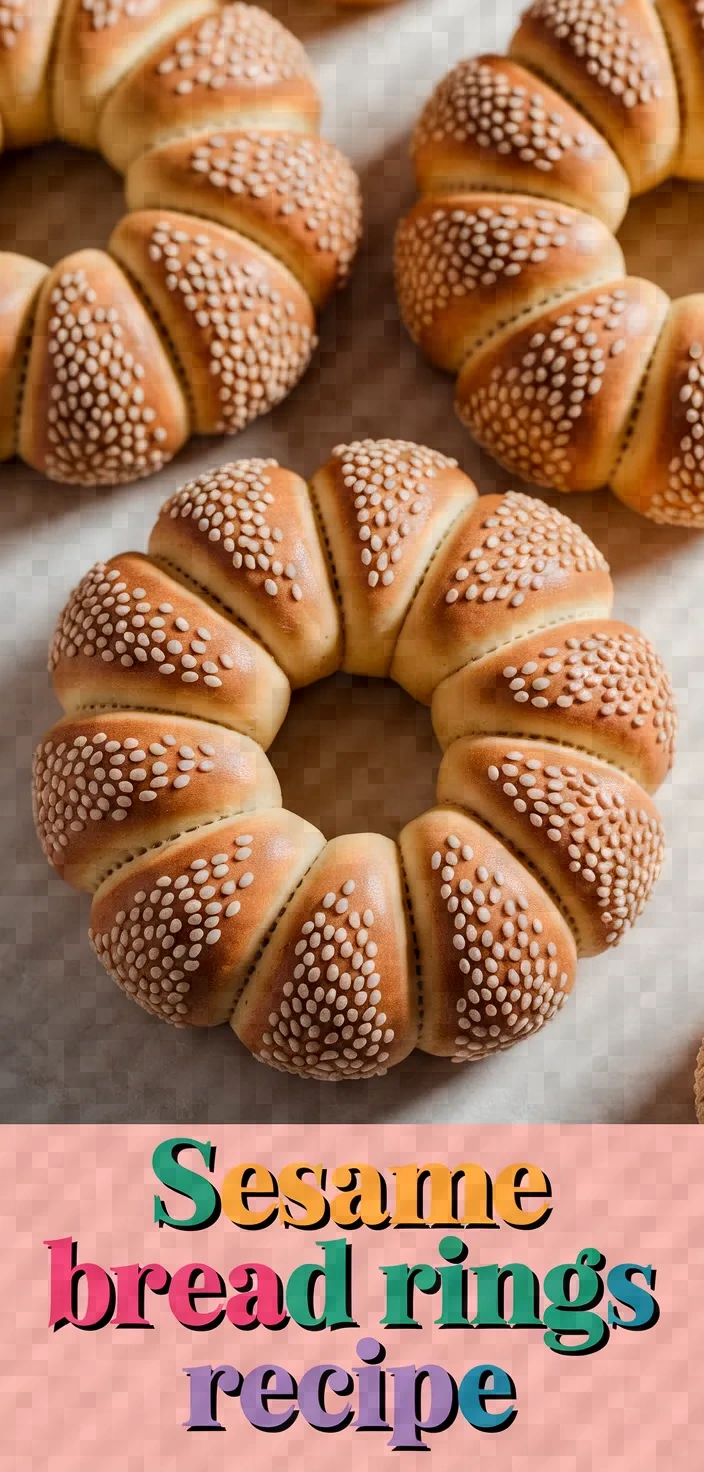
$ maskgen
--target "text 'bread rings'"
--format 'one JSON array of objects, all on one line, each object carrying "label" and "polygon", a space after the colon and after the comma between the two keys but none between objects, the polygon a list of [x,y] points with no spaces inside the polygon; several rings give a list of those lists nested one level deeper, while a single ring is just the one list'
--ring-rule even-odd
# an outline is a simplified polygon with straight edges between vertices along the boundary
[{"label": "text 'bread rings'", "polygon": [[[151,1015],[181,1027],[229,1023],[253,1056],[284,1072],[319,1081],[370,1079],[403,1060],[415,1047],[459,1062],[479,1060],[534,1034],[565,1004],[574,983],[577,958],[616,946],[649,899],[662,862],[664,833],[652,796],[672,763],[676,721],[669,679],[654,649],[639,631],[611,618],[613,591],[606,561],[584,533],[562,514],[522,493],[481,496],[453,459],[411,442],[366,440],[339,445],[309,483],[270,459],[236,461],[192,480],[164,504],[150,538],[149,554],[121,553],[89,570],[59,616],[49,660],[64,716],[36,748],[33,795],[37,832],[50,864],[70,883],[93,894],[90,939],[107,972]],[[285,718],[290,691],[340,670],[391,678],[428,705],[444,752],[435,807],[407,824],[396,843],[378,834],[324,835],[282,807],[278,780],[264,753]]]}]

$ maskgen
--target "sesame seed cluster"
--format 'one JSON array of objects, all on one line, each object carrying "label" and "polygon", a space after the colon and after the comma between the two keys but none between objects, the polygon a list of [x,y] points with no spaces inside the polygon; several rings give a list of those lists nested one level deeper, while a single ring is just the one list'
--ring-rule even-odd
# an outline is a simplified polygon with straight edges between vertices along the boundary
[{"label": "sesame seed cluster", "polygon": [[672,754],[676,731],[676,720],[670,680],[650,642],[638,632],[607,633],[596,629],[585,638],[569,637],[542,650],[537,658],[521,665],[507,664],[502,671],[516,705],[529,704],[538,709],[556,708],[566,710],[575,705],[589,705],[589,716],[597,721],[616,716],[626,718],[633,729],[648,726],[652,731],[654,741]]},{"label": "sesame seed cluster", "polygon": [[324,141],[289,133],[267,133],[250,130],[242,133],[214,135],[198,143],[191,156],[190,167],[192,172],[207,179],[214,188],[225,191],[240,200],[249,199],[257,201],[271,209],[275,219],[287,221],[291,226],[302,225],[315,250],[335,256],[338,286],[343,286],[348,280],[361,229],[361,205],[358,180],[352,169],[333,146]]},{"label": "sesame seed cluster", "polygon": [[284,533],[276,523],[276,499],[270,488],[272,483],[268,470],[278,467],[275,460],[250,459],[237,462],[236,466],[210,472],[189,483],[162,507],[162,513],[173,519],[190,519],[210,544],[220,544],[231,557],[232,566],[271,597],[288,596],[298,603],[304,596],[298,581],[296,565],[286,557]]},{"label": "sesame seed cluster", "polygon": [[576,131],[566,123],[564,113],[554,106],[554,99],[528,73],[525,83],[514,80],[498,60],[491,58],[474,58],[460,62],[442,80],[422,114],[414,135],[414,148],[447,140],[463,144],[471,140],[482,150],[491,150],[503,158],[513,157],[544,174],[552,173],[568,153],[583,161],[590,159],[593,146],[593,135],[585,123]]},{"label": "sesame seed cluster", "polygon": [[214,433],[235,433],[280,402],[301,376],[317,343],[307,322],[298,321],[295,302],[271,281],[266,265],[258,260],[237,259],[235,240],[231,252],[195,223],[191,229],[177,228],[164,220],[153,228],[148,248],[149,260],[160,268],[166,288],[188,314],[195,340],[203,344],[218,403]]},{"label": "sesame seed cluster", "polygon": [[365,440],[334,448],[333,459],[340,461],[343,486],[354,500],[359,540],[362,544],[360,556],[370,588],[387,587],[394,582],[396,565],[402,560],[404,541],[413,531],[412,518],[419,517],[426,510],[428,498],[426,481],[432,481],[440,472],[456,468],[457,462],[438,453],[405,441]]},{"label": "sesame seed cluster", "polygon": [[[118,569],[100,561],[84,578],[74,591],[60,618],[50,650],[49,668],[54,670],[60,659],[98,658],[107,664],[118,663],[125,669],[147,664],[163,678],[175,678],[186,684],[201,684],[213,690],[221,687],[225,672],[233,668],[233,657],[226,651],[218,652],[211,631],[205,624],[194,627],[166,601],[153,607],[142,587],[130,588]],[[209,612],[203,604],[204,616]]]},{"label": "sesame seed cluster", "polygon": [[[48,415],[46,469],[54,480],[87,485],[120,483],[161,469],[171,455],[165,451],[168,434],[154,406],[155,395],[143,362],[131,346],[131,336],[117,307],[104,304],[84,269],[63,272],[52,291],[47,347],[51,379]],[[109,288],[102,295],[110,301]]]},{"label": "sesame seed cluster", "polygon": [[460,601],[490,603],[496,600],[519,609],[529,592],[540,592],[549,576],[558,570],[582,573],[608,569],[605,559],[581,528],[553,508],[517,492],[507,492],[493,512],[483,519],[477,544],[467,550],[445,595],[445,601],[449,606]]},{"label": "sesame seed cluster", "polygon": [[17,43],[18,37],[25,27],[27,18],[27,0],[3,0],[0,10],[0,44],[10,51]]},{"label": "sesame seed cluster", "polygon": [[294,950],[295,959],[291,979],[284,982],[282,999],[270,1014],[258,1057],[281,1071],[328,1082],[332,1075],[344,1078],[384,1076],[395,1031],[387,1023],[383,997],[383,979],[378,969],[378,948],[373,936],[375,915],[368,907],[360,913],[354,906],[355,879],[344,880],[338,892],[328,892],[319,900],[320,907],[303,923]]},{"label": "sesame seed cluster", "polygon": [[664,81],[658,55],[632,28],[624,12],[626,0],[535,0],[528,13],[528,18],[542,25],[570,48],[575,58],[582,62],[587,75],[627,110],[648,105],[663,96]]},{"label": "sesame seed cluster", "polygon": [[168,871],[168,853],[164,855],[164,870],[148,890],[141,888],[135,880],[128,907],[117,910],[112,928],[104,933],[89,931],[89,939],[104,967],[122,988],[150,1014],[181,1028],[188,1022],[194,973],[201,972],[202,958],[218,945],[233,925],[242,926],[241,911],[250,887],[256,882],[256,862],[253,856],[253,835],[242,831],[224,851],[195,859],[177,875]]},{"label": "sesame seed cluster", "polygon": [[575,451],[575,430],[595,397],[605,388],[610,363],[629,348],[629,332],[626,314],[630,297],[626,287],[614,287],[608,292],[597,292],[590,301],[584,302],[533,332],[519,362],[495,362],[485,381],[479,381],[458,403],[458,413],[479,441],[526,480],[564,490],[569,489]]},{"label": "sesame seed cluster", "polygon": [[556,943],[546,935],[543,920],[531,910],[531,904],[524,894],[514,897],[502,871],[489,869],[477,860],[472,845],[449,832],[443,849],[434,850],[429,863],[434,878],[440,881],[439,898],[453,931],[452,941],[463,982],[462,994],[456,1002],[455,1062],[475,1061],[511,1046],[521,1037],[539,1029],[562,1007],[570,987],[570,976],[560,967]]},{"label": "sesame seed cluster", "polygon": [[95,31],[111,29],[124,20],[130,21],[140,19],[156,11],[160,0],[81,0],[81,10],[90,17],[91,28]]},{"label": "sesame seed cluster", "polygon": [[569,873],[579,878],[579,888],[592,891],[589,898],[598,908],[607,946],[615,946],[641,913],[658,876],[664,857],[663,831],[657,818],[643,808],[633,808],[619,789],[611,789],[597,773],[573,765],[543,760],[519,750],[510,750],[500,767],[491,763],[485,772],[490,782],[499,785],[518,816],[543,833],[559,852]]},{"label": "sesame seed cluster", "polygon": [[234,84],[253,86],[286,80],[297,74],[308,78],[310,70],[305,51],[296,38],[267,13],[247,4],[231,3],[181,34],[155,68],[160,77],[168,77],[177,96],[191,95],[197,88],[222,89]]},{"label": "sesame seed cluster", "polygon": [[[669,462],[667,488],[653,490],[649,514],[655,522],[704,527],[704,345],[697,340],[690,345],[688,370],[679,392],[679,401],[684,410],[687,430],[681,436],[677,450]],[[704,3],[702,23],[704,27]]]},{"label": "sesame seed cluster", "polygon": [[397,235],[396,266],[402,312],[409,331],[416,337],[433,324],[437,315],[473,293],[519,277],[528,265],[541,265],[568,243],[567,229],[575,223],[571,212],[549,204],[519,205],[508,202],[497,205],[483,204],[469,206],[440,204],[431,214],[420,214],[409,219]]}]

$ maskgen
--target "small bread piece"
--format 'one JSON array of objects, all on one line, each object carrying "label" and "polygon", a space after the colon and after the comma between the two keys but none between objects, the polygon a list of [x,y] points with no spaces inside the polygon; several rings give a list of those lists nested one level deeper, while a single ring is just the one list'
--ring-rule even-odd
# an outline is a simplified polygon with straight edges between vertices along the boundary
[{"label": "small bread piece", "polygon": [[519,640],[465,666],[440,685],[433,695],[432,714],[435,733],[444,750],[461,736],[486,732],[539,737],[585,749],[624,770],[652,794],[664,780],[673,761],[676,718],[671,683],[658,655],[642,633],[626,624],[601,619],[563,624]]},{"label": "small bread piece", "polygon": [[562,1007],[574,983],[577,953],[570,928],[540,883],[497,838],[457,808],[439,807],[426,812],[404,827],[399,840],[420,959],[423,1006],[419,1048],[428,1053],[449,1057],[456,1063],[476,1061],[506,1049],[540,1029]]},{"label": "small bread piece", "polygon": [[328,141],[289,131],[276,131],[225,129],[215,134],[206,132],[168,142],[138,158],[128,172],[126,192],[129,209],[177,209],[215,221],[251,239],[280,259],[306,290],[316,308],[320,307],[336,288],[346,285],[361,233],[361,194],[358,177],[347,159]]},{"label": "small bread piece", "polygon": [[421,199],[398,226],[395,249],[395,277],[402,319],[412,338],[436,366],[456,372],[471,352],[503,327],[555,300],[594,283],[612,280],[624,272],[623,251],[602,221],[564,205],[527,196],[474,192]]},{"label": "small bread piece", "polygon": [[455,411],[481,445],[503,465],[529,482],[566,491],[590,491],[607,484],[615,470],[658,337],[669,308],[669,298],[655,284],[638,278],[626,278],[606,286],[598,286],[553,308],[524,327],[512,327],[468,360],[457,382]]},{"label": "small bread piece", "polygon": [[28,463],[55,481],[87,485],[125,483],[160,470],[188,438],[190,425],[187,406],[173,367],[150,319],[123,272],[107,253],[84,249],[60,261],[44,280],[38,301],[22,402],[18,453]]},{"label": "small bread piece", "polygon": [[0,110],[2,117],[5,148],[25,148],[48,140],[55,136],[50,102],[49,69],[55,31],[61,0],[7,0],[0,12]]},{"label": "small bread piece", "polygon": [[53,68],[53,111],[57,135],[70,143],[89,149],[97,149],[99,116],[108,96],[126,74],[157,46],[188,23],[216,9],[216,0],[140,0],[64,0]]},{"label": "small bread piece", "polygon": [[124,172],[139,154],[171,138],[209,128],[262,126],[315,134],[320,116],[320,103],[306,52],[300,42],[271,15],[257,7],[237,0],[194,22],[164,42],[126,76],[111,95],[101,115],[98,130],[99,149],[118,172]]},{"label": "small bread piece", "polygon": [[257,1058],[284,1072],[321,1081],[364,1079],[381,1075],[412,1052],[418,1032],[416,985],[411,937],[404,905],[401,868],[395,843],[377,834],[351,834],[328,842],[277,926],[238,1003],[230,1023],[239,1038]]},{"label": "small bread piece", "polygon": [[476,486],[457,466],[457,462],[424,447],[400,440],[366,440],[336,447],[330,460],[312,477],[311,488],[322,522],[342,609],[344,640],[343,670],[353,673],[382,677],[389,673],[396,640],[417,587],[436,549],[458,515],[476,503]]},{"label": "small bread piece", "polygon": [[486,54],[459,62],[439,83],[420,117],[413,135],[412,152],[419,193],[434,194],[481,188],[499,188],[558,201],[599,217],[614,232],[626,213],[630,192],[629,180],[616,155],[594,127],[543,80],[506,57]]},{"label": "small bread piece", "polygon": [[698,1124],[704,1124],[704,1042],[698,1054],[695,1077],[695,1102]]},{"label": "small bread piece", "polygon": [[[483,497],[458,523],[431,564],[398,638],[390,676],[421,703],[429,704],[436,686],[455,670],[531,632],[583,616],[610,616],[613,592],[607,561],[579,526],[545,503],[513,490],[504,495]],[[511,651],[507,649],[505,663],[510,661]]]},{"label": "small bread piece", "polygon": [[658,523],[704,528],[704,294],[685,296],[673,302],[654,353],[636,418],[632,421],[628,442],[610,481],[613,491],[627,505]]},{"label": "small bread piece", "polygon": [[27,257],[4,251],[0,256],[0,462],[9,459],[15,454],[23,375],[25,367],[32,323],[40,286],[47,274],[46,266]]},{"label": "small bread piece", "polygon": [[142,211],[124,215],[111,237],[110,248],[146,295],[180,362],[192,402],[194,432],[209,434],[235,433],[283,400],[304,373],[316,344],[314,312],[309,297],[287,268],[258,246],[219,225],[172,212]]},{"label": "small bread piece", "polygon": [[282,723],[289,703],[289,682],[269,654],[246,633],[193,591],[186,588],[141,554],[127,552],[95,565],[73,592],[58,621],[48,660],[58,698],[66,713],[120,707],[180,712],[237,729],[267,748]]},{"label": "small bread piece", "polygon": [[323,835],[304,820],[278,807],[212,823],[131,862],[105,881],[96,894],[92,905],[89,938],[102,964],[117,983],[151,1015],[177,1026],[212,1026],[227,1022],[248,972],[265,937],[325,842]]},{"label": "small bread piece", "polygon": [[576,932],[579,955],[592,956],[616,945],[643,910],[658,877],[664,854],[662,825],[655,804],[640,786],[610,765],[571,748],[538,741],[497,736],[459,739],[445,753],[438,776],[437,801],[454,803],[475,814],[506,840],[546,883]]},{"label": "small bread piece", "polygon": [[341,622],[306,483],[298,475],[279,466],[275,460],[241,460],[206,473],[170,498],[163,506],[149,541],[149,555],[203,586],[224,607],[254,632],[270,651],[295,688],[332,674],[340,665],[342,654]]},{"label": "small bread piece", "polygon": [[679,149],[671,171],[680,178],[704,180],[704,16],[696,0],[667,0],[659,8],[660,18],[669,42],[679,90],[681,115]]},{"label": "small bread piece", "polygon": [[577,104],[613,147],[627,171],[635,195],[652,188],[671,173],[678,148],[680,124],[677,87],[667,43],[655,6],[648,0],[535,0],[523,17],[509,50],[512,57],[540,73]]},{"label": "small bread piece", "polygon": [[66,881],[79,889],[95,891],[107,875],[133,857],[179,835],[228,816],[282,805],[278,779],[260,747],[246,736],[217,725],[183,717],[136,711],[107,712],[65,718],[50,730],[35,752],[33,768],[33,805],[35,825],[47,859]]}]

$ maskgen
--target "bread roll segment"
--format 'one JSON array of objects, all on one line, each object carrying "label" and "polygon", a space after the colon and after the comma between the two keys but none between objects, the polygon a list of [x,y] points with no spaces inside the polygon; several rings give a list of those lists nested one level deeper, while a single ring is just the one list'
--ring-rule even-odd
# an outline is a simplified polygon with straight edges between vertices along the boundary
[{"label": "bread roll segment", "polygon": [[0,102],[5,146],[15,148],[28,147],[51,139],[54,135],[50,96],[49,71],[55,29],[62,0],[5,0],[0,13]]},{"label": "bread roll segment", "polygon": [[136,711],[104,711],[99,714],[63,718],[47,734],[35,753],[33,767],[33,807],[35,823],[46,857],[63,878],[77,888],[94,891],[109,873],[143,851],[229,815],[282,805],[278,779],[260,747],[249,738],[224,727],[184,717]]},{"label": "bread roll segment", "polygon": [[216,224],[173,212],[141,211],[124,216],[111,236],[110,250],[140,286],[178,358],[191,398],[194,431],[209,434],[235,433],[282,400],[304,373],[316,344],[314,311],[308,295],[281,262],[243,237]]},{"label": "bread roll segment", "polygon": [[456,372],[470,353],[506,325],[593,282],[603,282],[620,275],[624,269],[622,250],[606,226],[594,217],[561,204],[532,197],[480,191],[422,198],[398,226],[395,249],[395,273],[401,314],[408,331],[435,365]]},{"label": "bread roll segment", "polygon": [[568,919],[576,935],[579,955],[591,957],[617,944],[645,907],[658,876],[664,855],[662,825],[655,805],[642,788],[612,766],[564,745],[500,736],[458,739],[445,753],[438,777],[437,796],[440,803],[453,803],[468,810],[495,831],[540,875]]},{"label": "bread roll segment", "polygon": [[162,468],[186,440],[190,431],[188,410],[171,361],[147,313],[118,265],[103,251],[83,250],[62,259],[45,278],[38,301],[22,402],[18,448],[23,460],[59,482],[88,485],[125,483]]},{"label": "bread roll segment", "polygon": [[624,164],[635,195],[652,188],[672,172],[678,146],[680,125],[677,87],[666,39],[652,0],[536,0],[525,13],[510,46],[510,56],[544,76],[573,100],[605,137]]},{"label": "bread roll segment", "polygon": [[346,284],[361,231],[361,193],[358,179],[347,159],[328,141],[285,130],[242,130],[231,128],[173,140],[138,157],[128,172],[126,190],[129,209],[157,208],[187,211],[217,222],[253,240],[283,262],[307,292],[318,309],[335,289]]},{"label": "bread roll segment", "polygon": [[673,165],[673,173],[682,178],[696,180],[704,179],[704,17],[697,0],[666,0],[658,8],[661,21],[668,37],[679,90],[681,108],[679,149]]},{"label": "bread roll segment", "polygon": [[472,481],[458,469],[456,461],[418,445],[399,440],[366,440],[336,447],[330,460],[314,474],[310,487],[317,506],[341,604],[344,636],[343,670],[379,677],[388,675],[399,632],[417,587],[437,548],[459,514],[474,504],[478,494]]},{"label": "bread roll segment", "polygon": [[655,284],[636,278],[626,278],[592,288],[532,319],[529,325],[510,328],[468,359],[457,381],[455,411],[479,442],[502,464],[528,481],[566,491],[590,491],[607,484],[618,463],[646,372],[668,311],[669,299]]},{"label": "bread roll segment", "polygon": [[195,19],[217,9],[217,0],[62,0],[61,15],[53,67],[53,113],[57,133],[63,140],[88,149],[97,149],[98,120],[106,99],[127,72],[164,39]]},{"label": "bread roll segment", "polygon": [[252,629],[274,656],[293,686],[304,685],[333,673],[342,661],[342,639],[340,618],[306,483],[302,478],[278,466],[275,460],[237,460],[190,482],[163,505],[149,540],[150,555],[199,583],[229,611]]},{"label": "bread roll segment", "polygon": [[184,587],[143,555],[128,552],[96,564],[74,590],[58,621],[50,652],[50,667],[57,696],[67,713],[117,707],[178,712],[235,728],[267,748],[286,715],[290,691],[287,679],[268,653],[248,634],[193,591]]},{"label": "bread roll segment", "polygon": [[695,1078],[695,1101],[698,1124],[704,1124],[704,1042],[698,1054],[697,1060]]},{"label": "bread roll segment", "polygon": [[47,274],[47,268],[32,259],[9,252],[2,252],[0,256],[0,462],[14,456],[16,448],[23,376],[29,347],[31,329],[40,286]]},{"label": "bread roll segment", "polygon": [[316,133],[320,112],[320,103],[304,48],[273,16],[255,6],[236,1],[219,6],[214,13],[191,23],[158,47],[125,77],[109,98],[99,121],[98,139],[101,152],[118,171],[124,173],[138,155],[168,139],[205,128],[271,126]]},{"label": "bread roll segment", "polygon": [[175,1026],[212,1026],[227,1022],[248,972],[268,932],[325,843],[322,835],[304,820],[278,807],[210,824],[138,859],[119,870],[98,889],[92,904],[89,938],[102,964],[121,988],[150,1014]]},{"label": "bread roll segment", "polygon": [[570,622],[524,638],[468,664],[437,687],[432,702],[433,729],[444,750],[461,736],[491,732],[540,737],[585,749],[625,770],[649,792],[656,791],[672,766],[676,721],[671,683],[656,651],[640,632],[623,623],[598,619]]},{"label": "bread roll segment", "polygon": [[571,930],[543,887],[498,839],[460,809],[448,806],[428,811],[403,828],[399,841],[420,958],[423,1007],[419,1047],[426,1052],[446,1056],[459,1063],[476,1061],[508,1048],[540,1029],[562,1006],[574,983],[577,954]]},{"label": "bread roll segment", "polygon": [[436,686],[454,671],[536,629],[549,630],[551,625],[588,615],[608,617],[614,596],[607,562],[587,536],[569,519],[544,503],[514,491],[502,495],[482,497],[458,522],[432,562],[400,632],[391,667],[391,677],[422,703],[429,704]]},{"label": "bread roll segment", "polygon": [[380,1076],[410,1053],[417,1038],[417,1002],[411,938],[403,900],[402,878],[397,847],[391,840],[376,834],[351,834],[329,841],[291,902],[247,984],[230,1023],[239,1038],[257,1058],[284,1072],[325,1082]]},{"label": "bread roll segment", "polygon": [[414,131],[412,149],[417,186],[421,194],[439,194],[479,188],[499,188],[555,200],[599,217],[614,232],[626,213],[630,192],[629,180],[615,153],[597,130],[559,94],[544,81],[509,58],[486,54],[459,62],[439,83],[424,109]]}]

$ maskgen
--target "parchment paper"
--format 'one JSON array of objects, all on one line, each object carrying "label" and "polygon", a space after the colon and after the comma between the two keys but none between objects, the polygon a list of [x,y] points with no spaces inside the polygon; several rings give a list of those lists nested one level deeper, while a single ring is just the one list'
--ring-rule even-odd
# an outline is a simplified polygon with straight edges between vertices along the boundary
[{"label": "parchment paper", "polygon": [[[228,1028],[191,1034],[157,1024],[128,1002],[100,968],[87,942],[89,902],[51,875],[33,835],[29,796],[31,748],[59,714],[45,669],[47,639],[67,592],[97,557],[144,546],[160,502],[190,476],[242,455],[272,455],[306,475],[338,442],[364,436],[410,437],[456,456],[485,492],[514,485],[476,449],[452,413],[452,382],[422,361],[399,324],[389,270],[395,220],[415,197],[407,158],[409,129],[436,80],[463,54],[504,48],[520,9],[517,0],[409,0],[379,11],[324,10],[312,1],[276,12],[309,44],[323,89],[324,131],[352,156],[362,176],[368,229],[352,287],[323,317],[320,349],[304,381],[280,409],[235,440],[194,440],[160,476],[124,489],[95,492],[58,488],[18,463],[0,468],[2,819],[0,913],[0,1118],[7,1121],[296,1121],[577,1121],[686,1122],[692,1120],[691,1075],[704,1024],[702,931],[704,537],[650,526],[606,494],[556,499],[598,542],[613,566],[617,615],[639,625],[656,642],[674,676],[682,722],[678,762],[660,797],[670,846],[666,870],[645,916],[617,952],[582,964],[571,1004],[537,1038],[486,1063],[462,1068],[418,1054],[378,1082],[334,1087],[289,1080],[250,1059]],[[294,698],[291,714],[271,753],[284,788],[284,802],[328,832],[375,829],[393,836],[407,819],[432,804],[438,757],[428,713],[391,685],[339,676]],[[23,251],[50,262],[83,245],[102,246],[123,209],[120,181],[99,159],[58,145],[0,159],[0,248]],[[670,184],[633,205],[621,235],[632,272],[653,277],[674,294],[704,288],[704,190]]]}]

